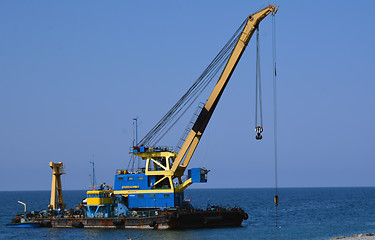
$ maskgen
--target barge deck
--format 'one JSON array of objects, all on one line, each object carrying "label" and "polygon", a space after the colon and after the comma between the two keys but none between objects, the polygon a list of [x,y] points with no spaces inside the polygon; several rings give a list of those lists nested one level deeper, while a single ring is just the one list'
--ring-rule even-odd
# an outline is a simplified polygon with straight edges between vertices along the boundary
[{"label": "barge deck", "polygon": [[[215,209],[199,210],[189,210],[161,211],[157,210],[143,211],[133,211],[132,216],[129,216],[89,218],[82,215],[50,216],[48,217],[31,216],[26,220],[30,223],[40,224],[40,227],[65,228],[98,228],[129,229],[178,229],[199,228],[234,227],[240,226],[243,220],[247,220],[248,216],[242,209],[238,208],[225,209],[220,207]],[[22,215],[17,215],[16,218],[12,219],[12,224],[18,224],[25,220]]]}]

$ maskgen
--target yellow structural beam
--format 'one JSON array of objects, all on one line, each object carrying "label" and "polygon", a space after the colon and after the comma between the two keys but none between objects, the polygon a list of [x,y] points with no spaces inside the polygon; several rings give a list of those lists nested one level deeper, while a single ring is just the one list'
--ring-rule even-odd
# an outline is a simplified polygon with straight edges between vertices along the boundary
[{"label": "yellow structural beam", "polygon": [[192,184],[192,179],[190,178],[175,188],[175,192],[182,192],[188,187]]},{"label": "yellow structural beam", "polygon": [[115,190],[114,193],[115,194],[127,195],[132,194],[140,194],[157,193],[172,193],[175,191],[172,189],[153,189],[151,190]]},{"label": "yellow structural beam", "polygon": [[164,157],[168,158],[170,157],[175,158],[177,155],[177,153],[167,151],[164,151],[160,152],[144,152],[130,153],[136,156],[142,157],[144,160],[148,158],[153,158]]},{"label": "yellow structural beam", "polygon": [[158,175],[169,176],[173,176],[174,173],[170,170],[160,170],[158,171],[146,171],[145,174],[148,175]]}]

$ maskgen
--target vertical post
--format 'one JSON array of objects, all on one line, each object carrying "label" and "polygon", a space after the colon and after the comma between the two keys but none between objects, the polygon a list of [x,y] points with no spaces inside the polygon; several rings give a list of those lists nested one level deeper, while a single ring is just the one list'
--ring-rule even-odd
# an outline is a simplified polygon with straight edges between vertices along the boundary
[{"label": "vertical post", "polygon": [[135,121],[135,146],[139,145],[138,144],[138,125],[137,127],[138,116],[135,118],[133,118],[133,121]]},{"label": "vertical post", "polygon": [[[134,122],[135,124],[135,139],[133,141],[134,145],[133,143],[134,146],[138,146],[138,116],[135,118],[133,118],[133,128],[134,126]],[[137,163],[137,171],[140,171],[140,159],[138,156]],[[135,140],[135,144],[134,142]]]}]

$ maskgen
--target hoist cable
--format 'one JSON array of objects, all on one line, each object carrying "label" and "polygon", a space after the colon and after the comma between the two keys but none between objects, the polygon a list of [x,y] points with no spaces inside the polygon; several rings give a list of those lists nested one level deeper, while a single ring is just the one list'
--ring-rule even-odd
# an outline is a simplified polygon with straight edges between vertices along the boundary
[{"label": "hoist cable", "polygon": [[[255,97],[256,95],[255,104],[255,128],[258,127],[258,104],[259,106],[259,111],[260,127],[263,127],[263,121],[262,108],[261,81],[261,76],[260,57],[260,49],[259,32],[259,28],[257,28],[256,33],[256,89],[255,87],[256,91]],[[259,100],[259,105],[258,103]]]},{"label": "hoist cable", "polygon": [[257,125],[258,117],[258,37],[259,29],[258,27],[256,34],[256,83],[255,92],[256,90],[255,97],[255,128],[256,128],[258,124]]},{"label": "hoist cable", "polygon": [[276,79],[277,75],[276,66],[276,29],[275,16],[273,13],[272,18],[272,44],[273,50],[272,48],[273,58],[273,94],[274,116],[274,148],[275,170],[275,196],[274,200],[276,208],[276,228],[278,224],[277,219],[277,209],[279,200],[278,193],[278,177],[277,170],[278,158],[278,154],[277,149],[278,151],[277,138],[277,84]]}]

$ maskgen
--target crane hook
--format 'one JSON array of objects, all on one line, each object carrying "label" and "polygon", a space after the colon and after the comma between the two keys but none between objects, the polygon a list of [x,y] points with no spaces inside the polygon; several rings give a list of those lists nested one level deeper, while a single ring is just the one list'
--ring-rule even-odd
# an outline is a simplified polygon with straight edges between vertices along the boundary
[{"label": "crane hook", "polygon": [[256,126],[255,131],[257,133],[256,138],[257,140],[261,140],[262,139],[262,135],[261,134],[263,131],[263,127],[261,126]]}]

